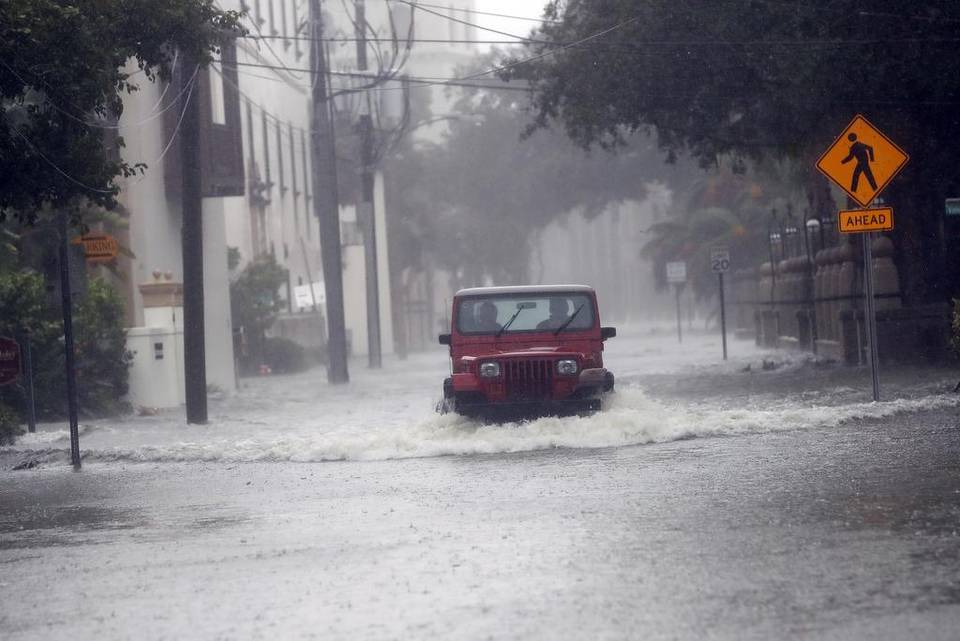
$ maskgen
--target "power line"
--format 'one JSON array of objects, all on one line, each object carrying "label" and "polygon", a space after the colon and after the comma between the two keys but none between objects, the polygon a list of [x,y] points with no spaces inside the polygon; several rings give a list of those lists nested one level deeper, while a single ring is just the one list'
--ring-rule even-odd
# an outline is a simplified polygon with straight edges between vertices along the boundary
[{"label": "power line", "polygon": [[525,16],[521,16],[491,12],[482,11],[470,9],[465,9],[451,6],[447,7],[440,5],[420,2],[416,2],[416,7],[421,8],[428,7],[463,13],[504,18],[541,23],[559,23],[561,21]]},{"label": "power line", "polygon": [[[738,40],[655,40],[609,43],[591,43],[590,48],[614,49],[634,51],[652,47],[727,47],[731,45],[744,46],[834,47],[916,43],[951,44],[960,42],[960,38],[941,38],[913,37],[906,38],[846,39]],[[521,38],[513,40],[457,39],[442,39],[414,38],[409,41],[415,43],[440,44],[484,44],[523,45],[532,44],[562,47],[571,47],[577,43],[570,41],[560,41],[531,38]],[[359,38],[345,37],[316,38],[317,41],[333,43],[351,43],[363,40]],[[392,43],[394,39],[369,37],[365,41],[372,42]],[[287,39],[310,41],[315,39],[305,36],[291,36]],[[262,37],[266,39],[284,39],[282,35],[267,35]],[[261,36],[242,36],[249,39],[257,39]]]},{"label": "power line", "polygon": [[[199,69],[198,64],[186,86],[187,94],[184,103],[184,107],[181,111],[174,129],[173,133],[158,157],[150,164],[155,165],[163,159],[173,144],[179,132],[186,113],[189,107],[192,94],[197,80],[197,76]],[[145,180],[145,174],[138,182]],[[179,96],[184,93],[182,88]],[[175,100],[172,104],[176,104]]]},{"label": "power line", "polygon": [[[431,86],[456,86],[467,81],[479,78],[538,60],[573,47],[578,46],[612,32],[638,20],[638,15],[607,28],[561,47],[513,61],[461,77],[431,81],[427,80],[406,85],[411,88]],[[235,62],[230,64],[271,68],[271,66],[258,63]],[[368,88],[353,88],[340,91],[339,95],[362,91]],[[356,74],[352,72],[330,72],[331,75],[345,75],[367,77],[361,74]],[[396,0],[410,4],[406,0]],[[293,68],[299,72],[305,70]],[[526,92],[526,87],[520,89]],[[389,89],[387,86],[381,89]]]},{"label": "power line", "polygon": [[15,133],[31,147],[37,154],[41,158],[56,171],[71,182],[89,191],[112,195],[116,194],[116,189],[110,190],[106,190],[92,187],[75,178],[61,168],[49,158],[31,141],[21,132],[15,127],[8,128]]},{"label": "power line", "polygon": [[438,16],[447,20],[482,30],[516,39],[523,39],[523,37],[518,35],[490,28],[444,14],[417,3],[409,0],[394,0],[430,14]]},{"label": "power line", "polygon": [[[544,44],[564,44],[548,40],[541,40],[529,38],[522,38],[511,40],[458,39],[444,38],[412,38],[408,40],[404,37],[403,42],[434,44],[523,44],[527,43]],[[248,39],[264,39],[277,40],[286,39],[290,40],[352,43],[360,41],[379,43],[393,43],[395,39],[371,36],[367,38],[345,37],[330,37],[312,38],[308,36],[294,36],[272,35],[257,36],[248,34],[240,37]]]},{"label": "power line", "polygon": [[[157,107],[162,103],[169,87],[167,85],[148,116],[139,121],[131,123],[105,124],[91,121],[79,116],[60,106],[47,95],[45,102],[50,105],[53,109],[73,121],[91,128],[110,130],[119,130],[123,128],[140,127],[154,120],[176,105],[177,100],[182,95],[182,91],[175,96],[167,106],[156,112]],[[0,58],[0,65],[2,65],[25,86],[33,86],[35,85],[24,78],[4,61]],[[41,79],[42,83],[47,83]],[[177,63],[175,58],[174,65]]]}]

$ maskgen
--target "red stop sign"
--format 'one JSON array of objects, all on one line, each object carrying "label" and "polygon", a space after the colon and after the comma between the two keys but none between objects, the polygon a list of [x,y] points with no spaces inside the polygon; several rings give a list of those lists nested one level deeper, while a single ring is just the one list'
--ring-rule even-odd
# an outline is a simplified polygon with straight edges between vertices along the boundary
[{"label": "red stop sign", "polygon": [[7,337],[0,337],[0,385],[6,385],[17,381],[20,375],[21,367],[20,351],[19,344],[14,339]]}]

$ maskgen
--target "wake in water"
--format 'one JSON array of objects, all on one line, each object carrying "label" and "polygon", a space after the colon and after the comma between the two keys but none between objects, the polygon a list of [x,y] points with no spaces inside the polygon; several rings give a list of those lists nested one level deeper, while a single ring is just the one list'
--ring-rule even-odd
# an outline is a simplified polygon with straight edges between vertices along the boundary
[{"label": "wake in water", "polygon": [[[408,414],[400,418],[367,410],[359,421],[354,417],[297,418],[294,424],[251,420],[198,427],[164,424],[85,429],[84,457],[95,460],[152,461],[225,461],[229,462],[284,461],[302,462],[348,460],[363,461],[456,455],[522,452],[558,448],[597,448],[630,446],[691,438],[834,427],[852,419],[884,417],[899,413],[959,406],[957,396],[938,395],[879,403],[853,403],[829,406],[805,406],[781,403],[774,407],[719,408],[713,405],[658,401],[647,396],[641,389],[629,387],[618,392],[603,412],[587,417],[545,418],[522,423],[482,424],[453,415]],[[64,429],[25,436],[11,451],[52,456],[66,450],[69,435]]]}]

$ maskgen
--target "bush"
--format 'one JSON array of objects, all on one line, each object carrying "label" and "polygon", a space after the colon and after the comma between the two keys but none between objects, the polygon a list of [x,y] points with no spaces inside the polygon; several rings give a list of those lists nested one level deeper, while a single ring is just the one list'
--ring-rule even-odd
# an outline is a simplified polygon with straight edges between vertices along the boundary
[{"label": "bush", "polygon": [[[85,297],[77,302],[74,308],[74,324],[78,387],[81,412],[86,415],[101,415],[114,413],[126,408],[120,399],[127,391],[131,354],[126,350],[122,299],[108,284],[99,280],[90,280]],[[46,419],[62,418],[67,412],[66,382],[61,311],[59,305],[48,303],[43,277],[29,269],[13,272],[0,273],[0,334],[20,339],[29,329],[34,377],[34,391],[37,416]],[[26,380],[0,389],[0,400],[22,417],[26,416]]]},{"label": "bush", "polygon": [[303,347],[294,341],[286,338],[278,337],[269,337],[264,340],[263,362],[269,366],[273,373],[292,373],[304,371],[309,367],[307,354]]},{"label": "bush", "polygon": [[283,302],[278,295],[280,288],[287,282],[288,272],[276,262],[273,256],[267,254],[250,262],[232,281],[230,287],[232,323],[235,331],[241,331],[244,339],[236,353],[241,373],[247,374],[256,373],[259,365],[266,362],[265,332],[271,327],[283,306]]},{"label": "bush", "polygon": [[13,445],[17,436],[24,434],[20,426],[20,419],[16,412],[4,404],[0,403],[0,445]]}]

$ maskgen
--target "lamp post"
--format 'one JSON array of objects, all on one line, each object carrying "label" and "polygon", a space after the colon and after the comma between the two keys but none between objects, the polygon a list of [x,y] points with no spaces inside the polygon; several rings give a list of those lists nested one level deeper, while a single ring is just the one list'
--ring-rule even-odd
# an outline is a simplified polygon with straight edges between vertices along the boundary
[{"label": "lamp post", "polygon": [[817,354],[818,329],[817,329],[815,277],[814,254],[811,241],[811,235],[816,235],[819,231],[820,239],[819,249],[823,249],[823,225],[818,218],[810,216],[809,210],[805,210],[804,217],[804,238],[807,257],[808,279],[811,303],[810,309],[811,346],[813,355]]},{"label": "lamp post", "polygon": [[777,213],[775,207],[771,212],[771,218],[768,224],[768,241],[769,257],[771,269],[771,281],[770,302],[772,307],[775,299],[776,281],[776,261],[774,251],[774,246],[780,243],[782,238],[779,232],[780,224],[777,218]]},{"label": "lamp post", "polygon": [[[799,244],[800,240],[798,234],[798,230],[792,209],[792,205],[787,204],[787,214],[785,220],[785,224],[783,228],[783,240],[785,257],[794,257],[799,255]],[[789,256],[785,255],[789,252]]]}]

